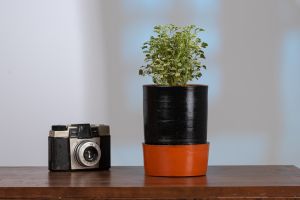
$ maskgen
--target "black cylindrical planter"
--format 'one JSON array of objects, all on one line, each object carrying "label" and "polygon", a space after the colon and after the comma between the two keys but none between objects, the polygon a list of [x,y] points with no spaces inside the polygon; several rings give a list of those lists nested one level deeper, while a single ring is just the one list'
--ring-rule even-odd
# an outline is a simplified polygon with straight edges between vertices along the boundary
[{"label": "black cylindrical planter", "polygon": [[144,85],[143,90],[144,130],[145,144],[156,145],[176,145],[199,144],[207,144],[207,102],[208,86],[204,85],[170,86]]}]

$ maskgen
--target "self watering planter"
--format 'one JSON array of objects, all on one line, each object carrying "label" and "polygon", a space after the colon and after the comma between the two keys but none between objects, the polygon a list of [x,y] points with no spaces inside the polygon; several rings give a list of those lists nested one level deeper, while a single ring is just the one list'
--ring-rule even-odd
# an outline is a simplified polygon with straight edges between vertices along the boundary
[{"label": "self watering planter", "polygon": [[209,145],[207,141],[207,97],[208,87],[204,85],[170,86],[144,85],[143,90],[144,128],[144,135],[145,141],[143,145],[144,161],[144,166],[146,175],[155,176],[198,176],[206,174],[207,168]]}]

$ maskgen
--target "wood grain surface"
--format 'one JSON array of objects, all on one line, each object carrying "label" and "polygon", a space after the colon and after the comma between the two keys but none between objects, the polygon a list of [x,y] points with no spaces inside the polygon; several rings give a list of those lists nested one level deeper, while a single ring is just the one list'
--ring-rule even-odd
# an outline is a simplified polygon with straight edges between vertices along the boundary
[{"label": "wood grain surface", "polygon": [[294,166],[209,166],[207,176],[175,178],[176,177],[150,177],[144,175],[143,167],[112,167],[109,171],[69,172],[49,172],[46,167],[0,167],[0,199],[182,199],[237,198],[251,198],[255,199],[268,198],[278,198],[282,199],[289,198],[293,199],[300,198],[300,170]]}]

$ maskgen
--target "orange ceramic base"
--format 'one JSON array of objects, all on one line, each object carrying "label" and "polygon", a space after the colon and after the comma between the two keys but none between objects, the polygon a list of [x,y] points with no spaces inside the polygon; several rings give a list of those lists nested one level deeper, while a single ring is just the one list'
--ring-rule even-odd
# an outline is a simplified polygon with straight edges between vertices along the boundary
[{"label": "orange ceramic base", "polygon": [[209,147],[209,143],[205,144],[185,145],[153,145],[143,144],[144,164],[145,174],[151,176],[196,176],[205,175],[207,170],[208,159]]}]

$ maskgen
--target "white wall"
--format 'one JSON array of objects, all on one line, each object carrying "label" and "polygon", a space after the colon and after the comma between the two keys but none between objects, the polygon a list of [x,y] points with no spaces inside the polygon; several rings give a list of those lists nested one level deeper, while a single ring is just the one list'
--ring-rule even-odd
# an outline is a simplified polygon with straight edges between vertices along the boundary
[{"label": "white wall", "polygon": [[208,67],[202,80],[195,82],[209,84],[209,108],[208,137],[211,144],[210,164],[294,164],[300,167],[299,145],[300,99],[299,81],[300,67],[300,13],[300,3],[296,0],[279,1],[281,0],[252,1],[240,0],[186,0],[142,0],[77,1],[39,0],[0,0],[0,89],[1,93],[0,114],[1,135],[0,146],[0,165],[47,165],[47,136],[50,125],[81,122],[101,122],[110,124],[112,137],[112,165],[142,165],[143,122],[142,117],[142,85],[152,81],[137,76],[137,67],[143,64],[143,56],[140,49],[143,42],[148,39],[155,24],[172,23],[184,25],[194,23],[203,27],[207,30],[203,37],[209,44],[206,63]]},{"label": "white wall", "polygon": [[0,114],[1,133],[0,146],[0,165],[47,165],[47,134],[52,124],[61,124],[81,122],[100,122],[107,123],[107,106],[104,56],[102,51],[101,40],[101,20],[97,20],[98,10],[96,6],[100,5],[94,1],[84,4],[80,1],[67,0],[63,1],[55,0],[48,1],[30,0],[25,1],[13,0],[0,0],[0,7],[0,89],[1,93]]}]

